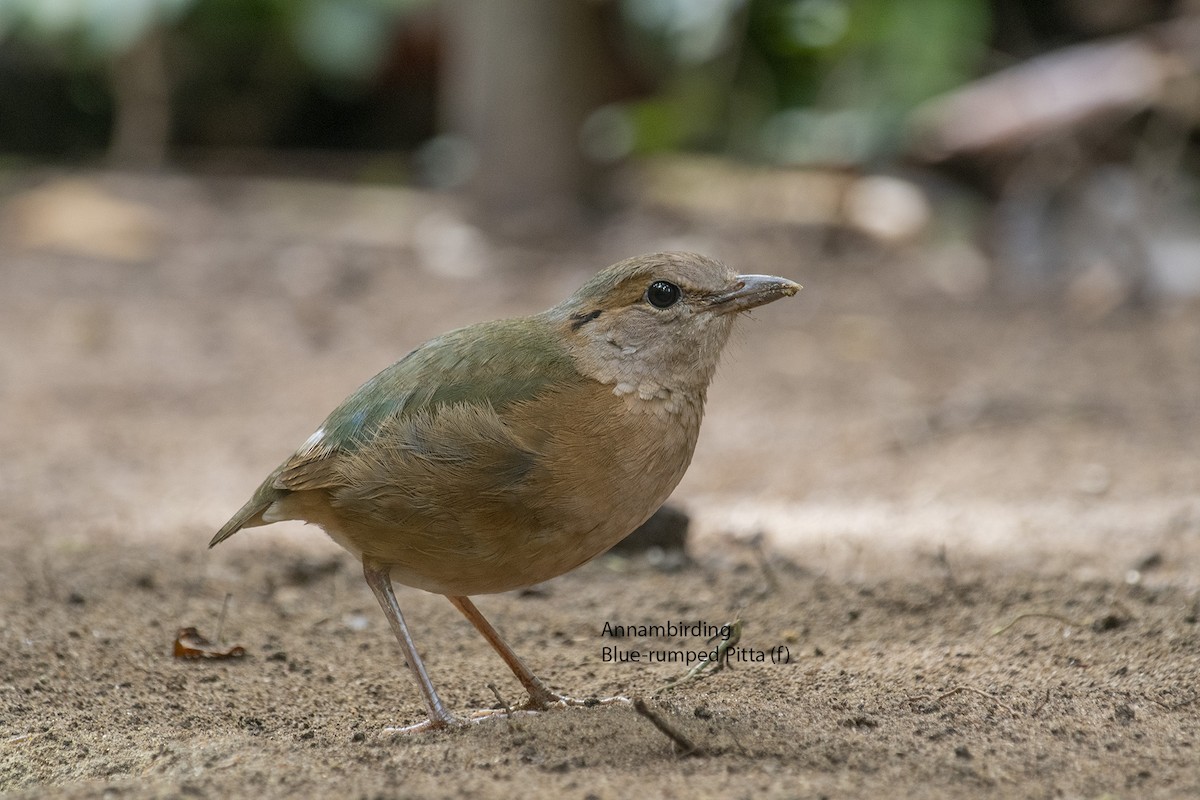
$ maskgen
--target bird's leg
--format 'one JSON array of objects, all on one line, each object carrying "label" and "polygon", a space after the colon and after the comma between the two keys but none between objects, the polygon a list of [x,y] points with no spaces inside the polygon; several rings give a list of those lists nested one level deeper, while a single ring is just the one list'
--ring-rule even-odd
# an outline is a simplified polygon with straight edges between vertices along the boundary
[{"label": "bird's leg", "polygon": [[471,623],[497,652],[528,692],[531,706],[537,709],[544,709],[555,703],[565,699],[548,689],[521,660],[471,601],[465,596],[447,596],[447,598]]},{"label": "bird's leg", "polygon": [[428,721],[397,730],[404,732],[416,732],[432,729],[445,728],[460,722],[446,710],[429,677],[408,630],[396,598],[391,581],[389,569],[364,556],[363,565],[365,579],[375,595],[398,641],[405,660],[417,681],[429,714]]},{"label": "bird's leg", "polygon": [[[554,706],[587,705],[592,703],[557,694],[543,684],[508,645],[467,596],[447,596],[447,599],[457,608],[498,653],[529,694],[529,701],[525,708],[533,710],[545,710]],[[598,704],[629,703],[629,699],[622,697],[613,697],[591,702]]]}]

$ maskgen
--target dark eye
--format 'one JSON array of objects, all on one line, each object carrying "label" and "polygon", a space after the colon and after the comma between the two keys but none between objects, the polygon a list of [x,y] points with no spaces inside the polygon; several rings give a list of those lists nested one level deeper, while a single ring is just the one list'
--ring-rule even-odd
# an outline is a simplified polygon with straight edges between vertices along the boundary
[{"label": "dark eye", "polygon": [[648,302],[657,308],[664,309],[676,303],[681,297],[682,293],[679,287],[672,283],[665,281],[655,281],[648,288],[645,295]]}]

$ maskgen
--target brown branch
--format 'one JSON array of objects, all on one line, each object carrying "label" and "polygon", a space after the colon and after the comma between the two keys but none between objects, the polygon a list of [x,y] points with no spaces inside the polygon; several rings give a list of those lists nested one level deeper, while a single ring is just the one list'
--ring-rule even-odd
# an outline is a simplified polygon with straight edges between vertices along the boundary
[{"label": "brown branch", "polygon": [[683,757],[693,756],[700,757],[706,755],[705,751],[696,745],[684,735],[664,720],[661,716],[650,710],[641,698],[635,698],[633,704],[635,711],[640,715],[647,719],[662,733],[672,741],[678,754]]}]

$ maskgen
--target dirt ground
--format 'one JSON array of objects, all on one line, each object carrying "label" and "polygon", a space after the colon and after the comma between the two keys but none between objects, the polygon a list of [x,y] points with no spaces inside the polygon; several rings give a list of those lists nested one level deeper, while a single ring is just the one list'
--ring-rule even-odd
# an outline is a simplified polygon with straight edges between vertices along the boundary
[{"label": "dirt ground", "polygon": [[[308,183],[45,175],[0,186],[0,790],[13,797],[631,797],[1197,797],[1200,786],[1200,308],[1123,309],[1096,319],[974,291],[947,291],[929,246],[889,252],[797,231],[637,209],[585,239],[540,249],[488,245],[438,197]],[[594,270],[631,253],[668,248],[702,249],[745,271],[787,274],[807,288],[745,320],[713,387],[696,460],[674,499],[694,517],[689,563],[607,556],[532,591],[479,598],[479,606],[552,687],[579,697],[634,696],[702,751],[686,756],[630,706],[579,708],[425,735],[393,735],[384,727],[420,721],[424,711],[385,622],[354,563],[316,529],[283,525],[251,530],[208,552],[208,537],[347,392],[425,338],[469,321],[540,309],[557,301]],[[445,599],[401,587],[399,598],[442,697],[459,712],[520,699],[518,684]],[[741,658],[718,673],[658,692],[682,664],[605,662],[603,647],[659,653],[711,649],[702,636],[610,638],[604,624],[727,623],[742,619]],[[247,651],[240,661],[180,661],[170,653],[177,628],[190,625]]]}]

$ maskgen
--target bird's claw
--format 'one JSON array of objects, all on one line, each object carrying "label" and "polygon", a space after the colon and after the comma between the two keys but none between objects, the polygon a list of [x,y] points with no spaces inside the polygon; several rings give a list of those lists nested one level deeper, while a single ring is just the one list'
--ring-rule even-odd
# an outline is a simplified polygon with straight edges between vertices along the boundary
[{"label": "bird's claw", "polygon": [[414,734],[462,727],[499,717],[505,718],[534,716],[545,711],[571,707],[588,707],[620,704],[629,705],[633,702],[628,698],[621,696],[580,699],[551,692],[547,692],[537,698],[531,697],[522,706],[475,710],[467,717],[452,716],[440,720],[429,719],[407,726],[389,726],[382,729],[385,734]]},{"label": "bird's claw", "polygon": [[621,696],[616,696],[604,698],[594,698],[580,699],[547,691],[544,695],[532,696],[520,709],[537,712],[556,708],[579,707],[588,707],[619,704],[631,704],[631,699]]},{"label": "bird's claw", "polygon": [[382,729],[384,734],[414,734],[437,730],[444,730],[464,725],[466,721],[456,717],[451,720],[440,720],[426,719],[421,722],[406,726],[387,726]]}]

